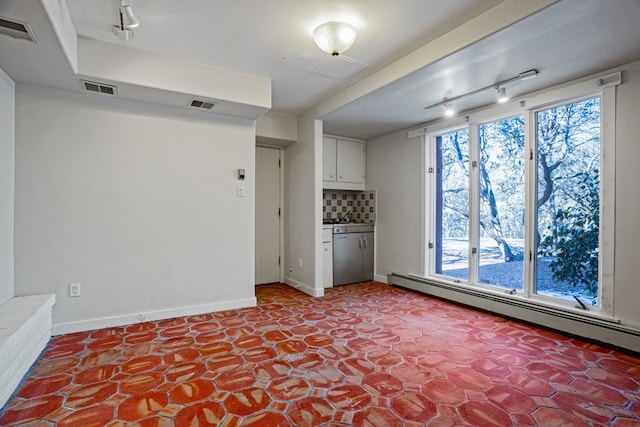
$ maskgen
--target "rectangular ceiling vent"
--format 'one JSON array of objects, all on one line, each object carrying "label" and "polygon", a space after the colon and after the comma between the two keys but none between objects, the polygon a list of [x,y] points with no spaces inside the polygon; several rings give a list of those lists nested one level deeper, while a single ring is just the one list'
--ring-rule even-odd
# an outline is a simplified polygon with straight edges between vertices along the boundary
[{"label": "rectangular ceiling vent", "polygon": [[35,34],[29,24],[4,17],[0,17],[0,34],[7,35],[15,39],[19,39],[31,41],[37,44],[40,44]]},{"label": "rectangular ceiling vent", "polygon": [[216,102],[204,100],[192,99],[190,102],[190,107],[207,110],[211,110],[215,106]]},{"label": "rectangular ceiling vent", "polygon": [[81,80],[85,90],[96,93],[111,95],[117,95],[117,90],[116,86],[84,80]]}]

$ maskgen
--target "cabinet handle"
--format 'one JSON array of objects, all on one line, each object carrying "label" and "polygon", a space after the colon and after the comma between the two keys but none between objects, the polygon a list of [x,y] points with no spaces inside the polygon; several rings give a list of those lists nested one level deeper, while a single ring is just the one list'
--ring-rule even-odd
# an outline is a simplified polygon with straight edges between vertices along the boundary
[{"label": "cabinet handle", "polygon": [[364,247],[366,250],[367,246],[367,240],[368,239],[364,238]]},{"label": "cabinet handle", "polygon": [[338,178],[343,179],[343,176],[342,175]]},{"label": "cabinet handle", "polygon": [[362,239],[359,239],[359,248],[362,249]]}]

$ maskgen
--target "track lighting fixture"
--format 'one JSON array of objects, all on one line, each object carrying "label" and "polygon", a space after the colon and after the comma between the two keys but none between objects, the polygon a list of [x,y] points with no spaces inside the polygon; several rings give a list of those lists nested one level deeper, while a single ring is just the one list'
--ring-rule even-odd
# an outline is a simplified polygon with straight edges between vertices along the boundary
[{"label": "track lighting fixture", "polygon": [[120,0],[118,9],[119,17],[119,24],[112,27],[114,33],[122,40],[127,41],[133,37],[133,29],[139,27],[140,22],[133,12],[128,0]]},{"label": "track lighting fixture", "polygon": [[502,103],[508,102],[509,98],[506,92],[506,88],[502,87],[499,87],[498,90],[497,98],[497,102]]},{"label": "track lighting fixture", "polygon": [[531,79],[538,76],[539,72],[533,69],[521,73],[518,75],[481,88],[464,94],[449,98],[446,98],[441,102],[425,107],[425,109],[429,109],[441,106],[444,106],[445,110],[445,115],[449,117],[453,116],[455,113],[452,108],[452,102],[464,98],[475,95],[490,89],[496,89],[498,93],[497,102],[507,102],[509,98],[506,92],[505,85],[518,81]]}]

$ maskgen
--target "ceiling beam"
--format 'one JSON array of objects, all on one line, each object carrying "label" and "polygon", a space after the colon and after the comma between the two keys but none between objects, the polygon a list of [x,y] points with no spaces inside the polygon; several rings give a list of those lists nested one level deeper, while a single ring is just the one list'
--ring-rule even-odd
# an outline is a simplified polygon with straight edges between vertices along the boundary
[{"label": "ceiling beam", "polygon": [[561,0],[505,0],[504,2],[468,21],[391,64],[322,101],[315,108],[315,117],[320,118],[387,85],[392,83],[471,45],[516,23],[556,3]]}]

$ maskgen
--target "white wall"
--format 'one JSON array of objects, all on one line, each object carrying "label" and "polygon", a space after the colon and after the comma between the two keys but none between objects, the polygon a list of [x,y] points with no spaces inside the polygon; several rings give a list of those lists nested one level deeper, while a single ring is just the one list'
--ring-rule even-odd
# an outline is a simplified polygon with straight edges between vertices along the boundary
[{"label": "white wall", "polygon": [[[421,163],[422,155],[420,138],[407,139],[407,131],[401,131],[367,141],[367,189],[377,190],[377,274],[380,279],[391,271],[402,274],[420,273],[421,217]],[[637,304],[640,299],[640,289],[638,285],[637,248],[640,237],[640,226],[637,218],[640,207],[637,186],[640,181],[640,169],[637,164],[640,153],[637,119],[640,115],[640,61],[619,68],[627,71],[623,72],[623,84],[617,87],[616,127],[615,285],[614,290],[614,316],[619,318],[623,324],[640,328],[640,311]]]},{"label": "white wall", "polygon": [[[79,94],[19,85],[16,92],[15,294],[55,293],[57,302],[53,313],[54,334],[183,314],[254,305],[254,196],[255,131],[253,121],[221,117],[209,113],[189,112],[118,100],[92,94]],[[82,297],[68,297],[69,282],[82,283]],[[242,183],[235,178],[238,167],[246,170],[248,179]],[[241,183],[246,187],[246,198],[236,197],[236,186]]]},{"label": "white wall", "polygon": [[420,273],[421,218],[422,212],[420,205],[422,199],[421,190],[421,150],[422,138],[407,139],[407,131],[401,131],[367,141],[366,146],[366,190],[377,190],[376,211],[376,280],[386,282],[386,275],[392,272]]},{"label": "white wall", "polygon": [[284,153],[285,164],[284,175],[284,282],[312,296],[324,296],[324,291],[322,284],[322,263],[321,218],[322,178],[321,174],[322,148],[322,122],[315,119],[315,114],[312,110],[298,118],[298,142],[287,146]]},{"label": "white wall", "polygon": [[275,146],[286,146],[297,141],[298,137],[298,123],[297,116],[271,111],[269,111],[256,120],[256,139],[259,144]]},{"label": "white wall", "polygon": [[10,298],[14,296],[14,176],[15,120],[15,84],[0,68],[0,304]]},{"label": "white wall", "polygon": [[638,286],[638,245],[640,241],[640,224],[638,216],[640,209],[640,193],[637,186],[640,181],[640,169],[637,162],[640,157],[639,131],[640,103],[640,61],[620,68],[627,71],[623,73],[623,84],[617,88],[616,122],[616,190],[615,239],[615,276],[614,313],[626,322],[640,328],[640,310],[637,305],[640,300],[640,286]]}]

